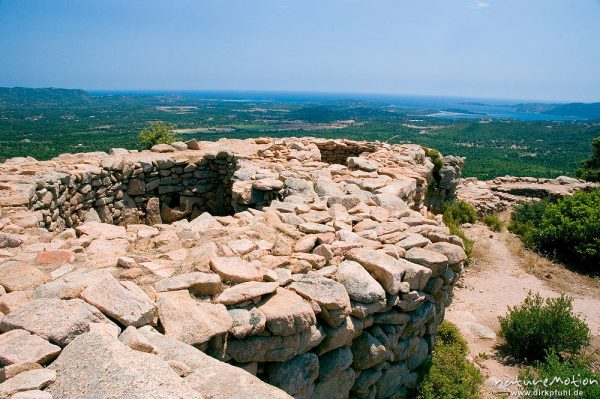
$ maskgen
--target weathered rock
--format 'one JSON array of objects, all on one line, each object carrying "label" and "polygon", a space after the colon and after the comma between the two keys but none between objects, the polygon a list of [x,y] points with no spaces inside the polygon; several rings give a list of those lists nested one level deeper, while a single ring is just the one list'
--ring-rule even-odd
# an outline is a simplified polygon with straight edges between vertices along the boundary
[{"label": "weathered rock", "polygon": [[432,276],[435,277],[443,275],[446,271],[448,264],[448,258],[441,253],[417,247],[413,247],[406,252],[405,259],[420,265],[427,267],[432,270]]},{"label": "weathered rock", "polygon": [[405,392],[405,388],[403,386],[408,375],[408,369],[404,364],[400,363],[396,364],[393,364],[389,367],[383,370],[381,378],[379,378],[376,385],[378,398],[386,398],[399,393]]},{"label": "weathered rock", "polygon": [[346,310],[350,311],[350,300],[344,286],[338,282],[330,279],[315,275],[295,275],[293,283],[287,287],[305,298],[314,301],[318,303],[327,309],[333,309]]},{"label": "weathered rock", "polygon": [[67,250],[46,250],[38,253],[36,257],[36,262],[39,264],[56,264],[69,263],[75,261],[75,253],[71,251]]},{"label": "weathered rock", "polygon": [[210,273],[196,272],[179,275],[158,281],[155,286],[157,292],[175,291],[187,289],[200,295],[216,295],[222,291],[222,284],[219,275]]},{"label": "weathered rock", "polygon": [[349,347],[345,346],[324,354],[319,357],[319,380],[326,380],[342,372],[352,365],[353,359],[352,352]]},{"label": "weathered rock", "polygon": [[129,326],[122,332],[118,338],[120,342],[137,351],[148,353],[158,353],[157,348],[143,335],[133,326]]},{"label": "weathered rock", "polygon": [[239,339],[243,338],[249,335],[254,335],[262,333],[266,327],[266,317],[263,312],[262,312],[252,305],[244,308],[229,309],[228,312],[233,322],[230,332],[235,337]]},{"label": "weathered rock", "polygon": [[46,369],[37,369],[35,370],[25,371],[6,381],[0,384],[0,398],[5,399],[10,397],[14,397],[13,395],[19,392],[34,390],[39,390],[43,389],[54,382],[57,378],[57,374],[54,370]]},{"label": "weathered rock", "polygon": [[6,314],[17,308],[26,302],[30,299],[31,291],[13,291],[0,296],[0,312]]},{"label": "weathered rock", "polygon": [[414,247],[426,247],[431,241],[419,234],[410,234],[406,237],[395,244],[396,245],[403,248],[407,250]]},{"label": "weathered rock", "polygon": [[279,284],[275,282],[261,282],[249,281],[251,282],[242,283],[226,289],[215,299],[215,303],[220,303],[226,305],[232,305],[275,292],[279,286]]},{"label": "weathered rock", "polygon": [[338,267],[334,276],[336,280],[343,284],[351,300],[363,303],[370,303],[385,300],[385,291],[381,286],[359,263],[352,261],[343,261]]},{"label": "weathered rock", "polygon": [[397,260],[381,251],[359,248],[351,249],[347,254],[347,258],[355,261],[362,265],[382,286],[387,292],[393,295],[400,291],[404,269],[403,264]]},{"label": "weathered rock", "polygon": [[236,367],[220,362],[205,355],[206,358],[202,366],[185,377],[185,381],[194,389],[205,397],[213,399],[231,399],[235,398],[246,399],[292,399],[284,391],[263,382],[254,376],[240,368]]},{"label": "weathered rock", "polygon": [[127,288],[111,276],[98,282],[87,287],[81,294],[82,299],[99,309],[105,314],[118,321],[125,326],[140,326],[150,323],[157,314],[157,308],[155,303],[150,300],[143,290],[133,283]]},{"label": "weathered rock", "polygon": [[0,335],[0,365],[4,367],[8,365],[31,362],[45,365],[56,357],[60,352],[60,347],[51,344],[47,341],[34,334],[31,334],[26,330],[15,329]]},{"label": "weathered rock", "polygon": [[278,288],[275,294],[262,300],[258,305],[258,309],[265,314],[267,329],[274,334],[286,336],[309,330],[311,326],[315,324],[316,318],[311,306],[299,296],[289,290],[282,288]]},{"label": "weathered rock", "polygon": [[312,398],[316,399],[321,398],[334,398],[338,397],[342,398],[349,397],[350,391],[354,383],[356,375],[355,371],[351,368],[348,368],[336,374],[327,379],[319,379],[315,386]]},{"label": "weathered rock", "polygon": [[448,258],[449,265],[453,265],[461,263],[467,261],[467,256],[463,248],[460,247],[460,246],[445,242],[439,242],[427,245],[424,249],[442,254]]},{"label": "weathered rock", "polygon": [[0,321],[0,331],[5,332],[16,329],[23,329],[35,334],[59,346],[64,347],[78,335],[85,333],[90,330],[90,324],[99,323],[112,324],[102,313],[92,306],[79,299],[63,300],[53,299],[37,299],[31,300],[4,317]]},{"label": "weathered rock", "polygon": [[206,343],[213,336],[225,333],[231,328],[233,323],[224,305],[201,302],[192,298],[186,290],[158,293],[157,298],[159,317],[167,336],[171,336],[184,342],[193,345]]},{"label": "weathered rock", "polygon": [[363,332],[359,337],[352,342],[351,348],[353,356],[353,368],[361,370],[370,368],[380,363],[386,359],[387,355],[387,351],[384,345],[373,336],[367,332]]},{"label": "weathered rock", "polygon": [[125,397],[134,399],[161,398],[199,399],[203,397],[186,382],[165,362],[154,355],[133,350],[123,344],[117,340],[100,334],[88,333],[78,337],[66,347],[58,358],[50,367],[57,374],[56,381],[46,390],[56,398],[67,399],[102,398],[111,398]]},{"label": "weathered rock", "polygon": [[281,362],[289,360],[295,356],[308,351],[320,344],[326,335],[319,329],[313,325],[309,330],[296,334],[285,336],[279,336],[275,335],[267,336],[251,336],[242,340],[232,339],[228,340],[227,352],[233,359],[240,363],[259,362]]},{"label": "weathered rock", "polygon": [[213,256],[210,260],[211,269],[220,276],[223,280],[232,282],[233,283],[240,283],[250,281],[262,281],[262,273],[253,265],[249,262],[237,257],[219,257]]},{"label": "weathered rock", "polygon": [[15,261],[9,261],[2,265],[0,269],[0,284],[8,291],[24,291],[33,289],[43,284],[48,280],[48,276],[36,267],[32,265]]},{"label": "weathered rock", "polygon": [[293,396],[297,393],[303,391],[315,381],[319,373],[319,361],[317,356],[313,353],[305,353],[285,362],[277,363],[267,363],[265,369],[267,382],[283,390]]},{"label": "weathered rock", "polygon": [[0,232],[0,249],[5,248],[15,248],[19,246],[23,243],[23,239],[19,236],[15,234]]}]

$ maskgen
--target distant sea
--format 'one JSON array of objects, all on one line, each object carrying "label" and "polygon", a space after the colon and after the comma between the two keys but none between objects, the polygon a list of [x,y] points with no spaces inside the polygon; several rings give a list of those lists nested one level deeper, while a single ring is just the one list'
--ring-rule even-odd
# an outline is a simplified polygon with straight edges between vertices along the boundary
[{"label": "distant sea", "polygon": [[173,91],[156,90],[134,91],[111,91],[89,90],[90,94],[101,96],[110,95],[139,96],[176,96],[214,100],[248,102],[271,102],[305,104],[321,104],[329,102],[350,101],[364,101],[401,109],[420,111],[416,118],[424,116],[423,110],[431,111],[425,116],[447,119],[512,119],[526,121],[572,121],[580,120],[576,117],[550,115],[536,112],[525,112],[517,105],[534,103],[543,105],[543,102],[533,101],[492,99],[459,97],[427,96],[338,93],[279,92],[243,91]]}]

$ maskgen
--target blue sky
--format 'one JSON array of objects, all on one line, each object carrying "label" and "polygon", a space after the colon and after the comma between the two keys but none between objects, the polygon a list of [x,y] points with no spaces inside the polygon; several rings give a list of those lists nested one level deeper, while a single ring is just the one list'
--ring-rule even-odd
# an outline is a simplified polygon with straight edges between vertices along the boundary
[{"label": "blue sky", "polygon": [[600,101],[600,0],[168,0],[0,0],[0,86],[57,87],[93,89],[151,89],[304,91],[444,95],[553,101]]}]

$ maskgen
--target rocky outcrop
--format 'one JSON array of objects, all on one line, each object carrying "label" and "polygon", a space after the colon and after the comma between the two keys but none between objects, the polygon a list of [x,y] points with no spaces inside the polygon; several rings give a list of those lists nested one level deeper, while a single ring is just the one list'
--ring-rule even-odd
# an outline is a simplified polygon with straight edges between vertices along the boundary
[{"label": "rocky outcrop", "polygon": [[473,205],[480,214],[496,213],[506,209],[513,204],[546,199],[555,200],[574,193],[579,190],[589,190],[600,186],[598,183],[592,183],[565,176],[560,176],[554,179],[542,178],[505,176],[488,181],[480,181],[475,178],[460,179],[457,189],[457,198]]},{"label": "rocky outcrop", "polygon": [[434,166],[418,146],[303,138],[263,139],[163,145],[150,152],[113,151],[109,154],[64,155],[50,161],[21,160],[0,165],[6,200],[1,213],[0,292],[0,361],[7,379],[0,387],[5,396],[31,390],[53,398],[121,397],[250,398],[382,398],[403,396],[415,388],[419,367],[426,362],[466,259],[461,240],[428,214],[424,199]]}]

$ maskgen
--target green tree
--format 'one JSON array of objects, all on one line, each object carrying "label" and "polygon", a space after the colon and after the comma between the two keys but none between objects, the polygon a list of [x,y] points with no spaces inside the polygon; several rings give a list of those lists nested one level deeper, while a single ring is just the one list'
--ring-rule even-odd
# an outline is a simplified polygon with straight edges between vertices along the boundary
[{"label": "green tree", "polygon": [[589,181],[596,182],[600,182],[600,137],[596,137],[592,142],[592,154],[591,158],[582,162],[580,168],[576,172],[577,177]]},{"label": "green tree", "polygon": [[176,126],[176,125],[158,121],[151,121],[149,127],[145,128],[138,133],[138,141],[141,149],[148,149],[157,144],[171,144],[179,139],[172,133]]}]

